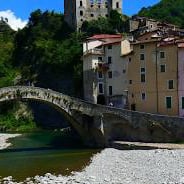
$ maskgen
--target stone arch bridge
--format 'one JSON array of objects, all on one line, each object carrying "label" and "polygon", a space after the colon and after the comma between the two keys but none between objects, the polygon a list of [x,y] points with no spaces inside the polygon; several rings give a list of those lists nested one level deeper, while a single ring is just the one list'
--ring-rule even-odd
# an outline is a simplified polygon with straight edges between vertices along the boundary
[{"label": "stone arch bridge", "polygon": [[184,118],[164,116],[151,114],[132,111],[94,104],[72,97],[68,96],[64,94],[53,91],[53,90],[27,86],[13,86],[11,87],[0,88],[0,102],[8,101],[13,100],[24,100],[24,99],[40,101],[44,103],[48,103],[62,112],[69,121],[74,129],[75,129],[82,138],[85,143],[90,146],[103,147],[110,146],[111,142],[115,140],[135,141],[154,142],[165,142],[184,141]]}]

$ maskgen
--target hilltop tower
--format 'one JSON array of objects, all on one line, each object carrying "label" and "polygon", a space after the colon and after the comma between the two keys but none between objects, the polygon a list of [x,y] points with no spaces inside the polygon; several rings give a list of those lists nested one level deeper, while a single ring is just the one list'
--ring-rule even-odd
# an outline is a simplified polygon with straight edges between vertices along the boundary
[{"label": "hilltop tower", "polygon": [[72,28],[76,29],[80,29],[81,26],[84,21],[89,21],[95,19],[96,19],[101,16],[102,17],[108,17],[111,10],[116,10],[120,13],[122,13],[122,0],[64,0],[64,6],[65,20]]}]

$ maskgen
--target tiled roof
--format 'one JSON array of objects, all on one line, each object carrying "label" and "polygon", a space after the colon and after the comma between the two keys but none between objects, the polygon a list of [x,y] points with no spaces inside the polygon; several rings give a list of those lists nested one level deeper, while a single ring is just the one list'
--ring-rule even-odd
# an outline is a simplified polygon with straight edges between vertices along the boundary
[{"label": "tiled roof", "polygon": [[180,48],[184,48],[184,43],[178,43],[178,47]]},{"label": "tiled roof", "polygon": [[104,39],[117,38],[122,38],[122,35],[120,34],[113,34],[115,35],[109,34],[99,34],[97,35],[92,35],[94,36],[87,38],[90,40],[91,40],[95,39],[93,40],[98,39]]},{"label": "tiled roof", "polygon": [[122,39],[123,38],[113,38],[111,39],[104,39],[104,43],[101,45],[108,45],[117,44],[121,43]]}]

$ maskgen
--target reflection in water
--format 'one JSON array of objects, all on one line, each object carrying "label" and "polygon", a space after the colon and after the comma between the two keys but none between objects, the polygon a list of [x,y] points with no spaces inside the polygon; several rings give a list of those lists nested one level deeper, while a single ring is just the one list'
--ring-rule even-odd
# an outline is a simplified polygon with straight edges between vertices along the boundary
[{"label": "reflection in water", "polygon": [[78,171],[82,170],[85,166],[89,164],[91,156],[99,150],[84,149],[82,145],[79,141],[67,137],[63,137],[61,133],[51,132],[42,132],[40,133],[32,133],[24,134],[20,137],[14,138],[10,141],[13,145],[13,146],[5,150],[0,151],[0,176],[4,177],[11,176],[17,180],[23,180],[28,177],[32,177],[36,175],[44,175],[45,173],[60,174],[67,175],[71,173],[71,171]]}]

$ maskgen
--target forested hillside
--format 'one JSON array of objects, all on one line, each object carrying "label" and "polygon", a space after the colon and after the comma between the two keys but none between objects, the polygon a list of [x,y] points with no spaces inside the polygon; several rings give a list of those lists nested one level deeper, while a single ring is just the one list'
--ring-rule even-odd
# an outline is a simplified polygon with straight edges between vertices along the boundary
[{"label": "forested hillside", "polygon": [[184,1],[182,0],[161,0],[159,3],[153,6],[146,8],[142,8],[140,12],[138,14],[139,16],[143,16],[151,18],[158,20],[163,21],[170,23],[175,24],[181,27],[184,27]]}]

